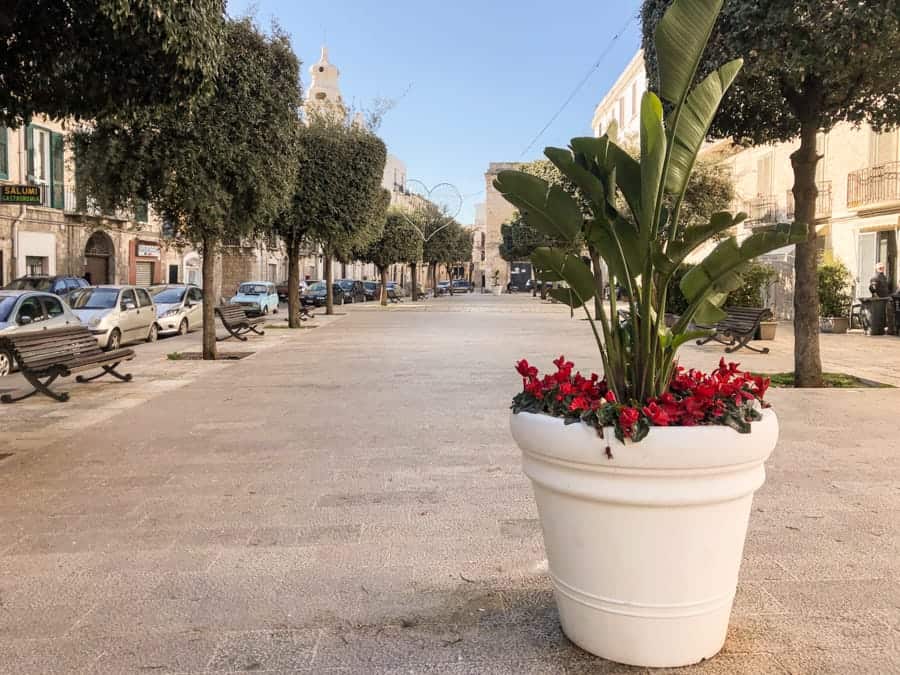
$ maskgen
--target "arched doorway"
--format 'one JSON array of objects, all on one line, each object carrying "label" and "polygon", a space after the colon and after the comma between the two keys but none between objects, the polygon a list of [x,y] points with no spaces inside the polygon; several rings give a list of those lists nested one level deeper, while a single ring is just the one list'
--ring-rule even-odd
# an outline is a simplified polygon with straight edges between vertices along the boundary
[{"label": "arched doorway", "polygon": [[185,254],[183,259],[184,271],[184,281],[189,284],[202,285],[202,273],[201,260],[199,254],[195,252],[190,252]]},{"label": "arched doorway", "polygon": [[109,284],[114,283],[114,246],[111,238],[105,231],[97,230],[90,236],[85,247],[85,277],[92,285]]}]

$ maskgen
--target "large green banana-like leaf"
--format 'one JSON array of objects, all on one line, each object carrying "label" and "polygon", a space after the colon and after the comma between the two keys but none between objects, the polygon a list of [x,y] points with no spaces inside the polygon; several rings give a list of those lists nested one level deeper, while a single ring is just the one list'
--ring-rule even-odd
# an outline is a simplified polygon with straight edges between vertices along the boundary
[{"label": "large green banana-like leaf", "polygon": [[660,95],[671,103],[680,104],[692,84],[697,68],[724,0],[674,0],[657,26],[654,36],[654,40],[658,61],[660,85]]},{"label": "large green banana-like leaf", "polygon": [[645,92],[642,98],[640,114],[640,134],[641,156],[640,165],[641,187],[641,203],[638,221],[643,241],[649,242],[651,231],[655,229],[656,223],[650,222],[650,218],[654,217],[660,184],[663,175],[666,153],[666,137],[663,122],[663,108],[660,100],[653,92]]},{"label": "large green banana-like leaf", "polygon": [[[693,314],[693,319],[696,325],[713,327],[717,323],[727,317],[727,313],[722,310],[721,308],[728,296],[729,291],[722,291],[720,292],[710,293],[699,302]],[[738,280],[733,284],[736,288],[740,286],[739,275],[732,274],[731,277]]]},{"label": "large green banana-like leaf", "polygon": [[571,151],[559,148],[545,148],[545,156],[558,168],[560,172],[574,182],[580,189],[582,194],[589,199],[594,206],[595,215],[605,217],[606,189],[600,179],[586,168],[577,163]]},{"label": "large green banana-like leaf", "polygon": [[621,147],[614,143],[609,143],[609,152],[614,162],[616,183],[637,222],[641,222],[641,170],[640,163]]},{"label": "large green banana-like leaf", "polygon": [[582,155],[593,164],[596,168],[592,169],[604,174],[608,172],[608,149],[610,144],[609,139],[605,136],[600,137],[575,137],[570,140],[570,146],[573,152],[577,155]]},{"label": "large green banana-like leaf", "polygon": [[670,152],[670,161],[667,172],[666,188],[668,193],[680,196],[686,188],[694,163],[704,141],[723,96],[734,80],[742,66],[742,59],[736,59],[726,64],[706,77],[689,95],[682,109],[673,134],[673,146]]},{"label": "large green banana-like leaf", "polygon": [[629,272],[629,266],[619,242],[612,230],[612,226],[602,226],[598,224],[590,228],[587,233],[588,242],[592,249],[597,252],[606,263],[610,274],[630,291],[632,287],[632,276]]},{"label": "large green banana-like leaf", "polygon": [[666,242],[652,242],[654,266],[659,273],[665,277],[671,275],[684,260],[697,248],[721,233],[735,226],[747,218],[745,213],[740,213],[734,216],[727,212],[716,212],[711,218],[709,223],[686,228],[681,239],[669,243],[666,248]]},{"label": "large green banana-like leaf", "polygon": [[579,303],[574,305],[568,302],[569,306],[578,307],[594,298],[596,291],[594,278],[590,268],[578,257],[553,248],[545,247],[539,247],[532,253],[531,260],[537,268],[551,270],[569,285],[570,289]]},{"label": "large green banana-like leaf", "polygon": [[545,181],[535,176],[523,172],[506,170],[500,172],[494,181],[494,187],[511,203],[518,208],[527,222],[548,236],[567,243],[573,243],[581,229],[583,220],[580,208],[575,200],[558,186],[551,186]]}]

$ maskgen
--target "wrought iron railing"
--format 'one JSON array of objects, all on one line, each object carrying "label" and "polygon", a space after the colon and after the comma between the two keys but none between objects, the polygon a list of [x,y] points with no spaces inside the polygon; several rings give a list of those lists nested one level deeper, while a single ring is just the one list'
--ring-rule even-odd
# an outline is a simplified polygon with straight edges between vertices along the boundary
[{"label": "wrought iron railing", "polygon": [[749,227],[756,227],[778,223],[778,204],[775,195],[762,195],[752,199],[746,200],[743,205],[743,209],[748,215],[745,225]]},{"label": "wrought iron railing", "polygon": [[[141,200],[135,200],[135,205],[133,209],[102,209],[96,201],[85,194],[83,190],[79,191],[74,184],[66,184],[64,192],[63,209],[66,213],[105,217],[119,220],[134,221],[146,224],[149,220],[149,211],[147,203]],[[42,187],[42,201],[44,191]]]},{"label": "wrought iron railing", "polygon": [[[832,198],[832,181],[824,181],[816,183],[818,191],[815,208],[815,219],[824,219],[830,217],[832,214],[833,203]],[[795,216],[795,205],[793,192],[789,189],[786,193],[786,216],[788,220],[793,220]]]},{"label": "wrought iron railing", "polygon": [[890,162],[848,173],[847,181],[847,207],[853,208],[900,201],[900,162]]}]

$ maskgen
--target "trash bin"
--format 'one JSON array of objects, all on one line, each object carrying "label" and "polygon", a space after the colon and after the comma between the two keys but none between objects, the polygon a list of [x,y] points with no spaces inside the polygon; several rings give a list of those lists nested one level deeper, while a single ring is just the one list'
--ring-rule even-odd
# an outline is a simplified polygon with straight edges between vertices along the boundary
[{"label": "trash bin", "polygon": [[894,309],[893,319],[894,327],[893,325],[895,335],[900,336],[900,292],[896,292],[891,298],[893,303]]},{"label": "trash bin", "polygon": [[863,322],[866,334],[879,336],[885,334],[886,310],[888,302],[892,302],[892,298],[881,298],[874,297],[870,298],[859,298],[862,305]]}]

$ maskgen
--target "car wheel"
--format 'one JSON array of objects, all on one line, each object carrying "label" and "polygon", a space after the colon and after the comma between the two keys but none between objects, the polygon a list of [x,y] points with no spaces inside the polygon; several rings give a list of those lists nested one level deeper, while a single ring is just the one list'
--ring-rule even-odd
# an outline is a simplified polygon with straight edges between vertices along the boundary
[{"label": "car wheel", "polygon": [[151,343],[155,342],[158,337],[158,325],[154,322],[150,327],[147,338],[146,337],[146,342]]},{"label": "car wheel", "polygon": [[121,333],[119,329],[113,329],[110,334],[108,339],[107,348],[110,351],[119,349],[121,345]]},{"label": "car wheel", "polygon": [[5,350],[0,350],[0,377],[6,376],[10,374],[12,370],[13,364],[13,360],[11,355]]},{"label": "car wheel", "polygon": [[186,335],[189,331],[189,325],[188,321],[185,317],[179,325],[178,331],[177,335]]}]

